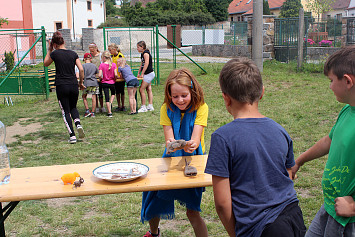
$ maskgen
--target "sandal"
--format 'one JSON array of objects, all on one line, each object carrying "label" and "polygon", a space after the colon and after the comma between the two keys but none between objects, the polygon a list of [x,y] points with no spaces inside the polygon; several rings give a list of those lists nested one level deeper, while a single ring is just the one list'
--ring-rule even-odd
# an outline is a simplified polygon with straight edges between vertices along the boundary
[{"label": "sandal", "polygon": [[127,115],[134,115],[139,113],[137,112],[132,112]]}]

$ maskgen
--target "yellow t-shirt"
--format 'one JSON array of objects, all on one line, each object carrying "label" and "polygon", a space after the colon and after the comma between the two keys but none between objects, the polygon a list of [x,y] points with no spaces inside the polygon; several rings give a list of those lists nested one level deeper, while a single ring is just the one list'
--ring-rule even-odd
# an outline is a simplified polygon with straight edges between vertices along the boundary
[{"label": "yellow t-shirt", "polygon": [[[197,110],[196,118],[194,124],[196,125],[200,125],[204,127],[208,126],[207,125],[208,113],[208,107],[206,103],[202,104]],[[171,120],[170,119],[167,114],[167,107],[165,103],[161,106],[160,115],[160,125],[167,126],[172,126]],[[202,152],[205,153],[204,133],[204,128],[201,135],[201,140]],[[181,119],[183,118],[184,114],[183,112],[182,115]]]},{"label": "yellow t-shirt", "polygon": [[[124,56],[120,51],[116,56],[111,54],[111,58],[114,64],[115,63],[117,65],[117,62],[118,58],[123,57],[124,59]],[[120,73],[118,71],[118,67],[117,67],[117,71],[118,77],[120,77]]]}]

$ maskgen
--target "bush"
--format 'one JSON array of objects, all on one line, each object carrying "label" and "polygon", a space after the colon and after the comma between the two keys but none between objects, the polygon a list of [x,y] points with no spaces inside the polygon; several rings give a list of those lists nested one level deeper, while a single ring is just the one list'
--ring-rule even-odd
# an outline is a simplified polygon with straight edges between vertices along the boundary
[{"label": "bush", "polygon": [[11,71],[14,67],[14,54],[10,51],[8,54],[5,50],[4,57],[6,57],[2,60],[5,62],[6,66],[6,71]]},{"label": "bush", "polygon": [[124,27],[128,26],[128,25],[124,19],[122,18],[110,17],[110,18],[108,17],[105,22],[100,24],[97,28],[110,27]]}]

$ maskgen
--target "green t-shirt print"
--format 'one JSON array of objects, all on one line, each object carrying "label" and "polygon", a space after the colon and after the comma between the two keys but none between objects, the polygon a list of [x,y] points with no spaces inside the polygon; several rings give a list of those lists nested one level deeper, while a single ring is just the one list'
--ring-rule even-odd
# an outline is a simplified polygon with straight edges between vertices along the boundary
[{"label": "green t-shirt print", "polygon": [[324,197],[324,206],[326,211],[338,222],[344,226],[348,223],[355,222],[355,217],[346,218],[346,217],[337,216],[334,209],[335,199],[338,197],[347,196],[351,196],[355,199],[355,107],[345,105],[339,115],[338,118],[329,135],[331,142],[328,158],[324,171],[322,181],[322,186]]}]

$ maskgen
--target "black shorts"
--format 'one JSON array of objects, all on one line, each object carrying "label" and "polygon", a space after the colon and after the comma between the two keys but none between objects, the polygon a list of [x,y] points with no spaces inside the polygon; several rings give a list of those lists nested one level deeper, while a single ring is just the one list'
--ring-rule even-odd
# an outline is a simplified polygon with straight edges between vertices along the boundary
[{"label": "black shorts", "polygon": [[123,94],[124,96],[125,90],[125,82],[123,81],[119,82],[115,82],[114,86],[115,84],[116,95],[119,94]]},{"label": "black shorts", "polygon": [[302,212],[299,206],[298,207],[298,202],[294,202],[285,207],[285,208],[276,219],[273,223],[270,223],[266,225],[262,233],[261,237],[282,237],[286,236],[291,237],[303,237],[306,232],[306,227],[304,223]]}]

